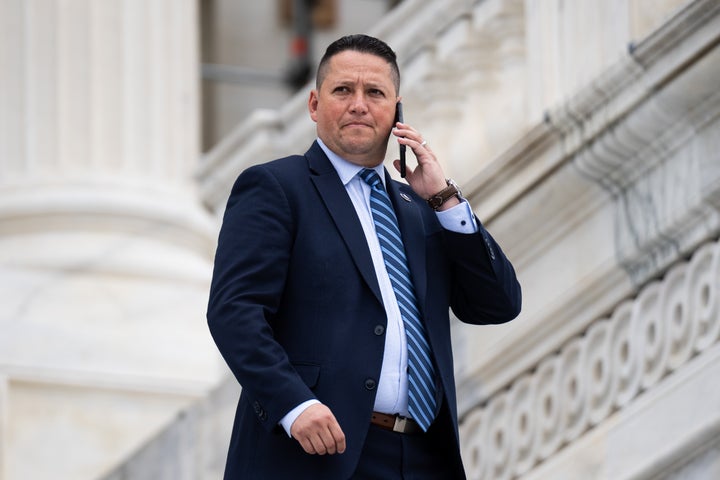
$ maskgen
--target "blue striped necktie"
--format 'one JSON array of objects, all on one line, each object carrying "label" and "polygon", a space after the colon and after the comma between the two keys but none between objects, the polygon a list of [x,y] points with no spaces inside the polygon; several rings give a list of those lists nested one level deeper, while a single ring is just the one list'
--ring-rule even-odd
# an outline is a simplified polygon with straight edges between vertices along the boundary
[{"label": "blue striped necktie", "polygon": [[393,208],[379,176],[373,169],[363,169],[360,173],[361,178],[371,187],[370,202],[371,212],[387,272],[390,279],[405,327],[408,352],[408,413],[426,432],[434,418],[436,403],[435,396],[434,369],[430,355],[430,349],[417,305],[414,287],[411,280],[402,239]]}]

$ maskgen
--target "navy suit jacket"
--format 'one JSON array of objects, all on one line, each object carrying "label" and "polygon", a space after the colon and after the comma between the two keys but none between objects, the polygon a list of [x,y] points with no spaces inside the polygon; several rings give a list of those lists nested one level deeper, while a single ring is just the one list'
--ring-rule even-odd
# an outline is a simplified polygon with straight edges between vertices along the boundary
[{"label": "navy suit jacket", "polygon": [[[330,161],[316,141],[304,156],[292,156],[248,168],[238,178],[229,197],[219,238],[208,310],[209,327],[220,352],[242,386],[226,466],[225,479],[347,479],[355,469],[369,425],[384,351],[386,316],[370,254],[356,211]],[[391,180],[386,171],[388,192],[396,211],[419,304],[424,319],[445,403],[457,455],[448,461],[460,462],[449,309],[464,323],[483,324],[507,322],[519,314],[522,294],[512,266],[482,224],[477,234],[460,234],[443,230],[434,211],[404,183]],[[277,425],[280,419],[296,405],[315,397],[332,410],[346,436],[347,452],[337,455],[309,455]]]}]

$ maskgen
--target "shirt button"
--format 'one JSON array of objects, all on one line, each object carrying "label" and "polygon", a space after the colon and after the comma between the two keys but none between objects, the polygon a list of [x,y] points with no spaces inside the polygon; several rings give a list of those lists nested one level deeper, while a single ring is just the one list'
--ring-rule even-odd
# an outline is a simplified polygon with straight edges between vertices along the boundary
[{"label": "shirt button", "polygon": [[376,381],[373,379],[369,378],[365,380],[365,388],[368,390],[374,390],[376,386]]},{"label": "shirt button", "polygon": [[385,331],[385,327],[382,325],[377,325],[376,327],[375,325],[374,331],[375,335],[379,336],[383,335]]}]

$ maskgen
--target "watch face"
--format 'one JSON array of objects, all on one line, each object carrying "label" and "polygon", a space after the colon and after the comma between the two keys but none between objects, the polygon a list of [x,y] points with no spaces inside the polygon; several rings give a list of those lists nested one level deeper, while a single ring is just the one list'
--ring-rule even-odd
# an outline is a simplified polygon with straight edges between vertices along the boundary
[{"label": "watch face", "polygon": [[457,190],[457,194],[459,198],[462,198],[462,194],[461,190],[459,186],[454,180],[450,179],[447,180],[447,181],[449,185],[451,185]]}]

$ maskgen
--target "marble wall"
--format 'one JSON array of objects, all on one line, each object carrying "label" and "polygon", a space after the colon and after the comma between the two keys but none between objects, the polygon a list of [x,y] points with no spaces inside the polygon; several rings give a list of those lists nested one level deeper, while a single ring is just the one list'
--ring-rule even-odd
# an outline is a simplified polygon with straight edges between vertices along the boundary
[{"label": "marble wall", "polygon": [[[366,29],[389,42],[400,55],[406,118],[421,130],[518,270],[524,293],[523,314],[508,326],[474,327],[453,323],[463,453],[470,478],[705,479],[720,475],[717,453],[720,428],[719,350],[720,226],[720,97],[715,86],[720,75],[720,6],[715,0],[611,0],[606,2],[547,0],[406,0]],[[205,154],[200,154],[198,3],[191,1],[60,2],[7,0],[0,7],[0,247],[0,478],[211,479],[221,474],[238,389],[212,344],[203,318],[217,223],[234,177],[251,163],[304,149],[315,136],[306,110],[307,88],[279,108],[253,112]]]}]

